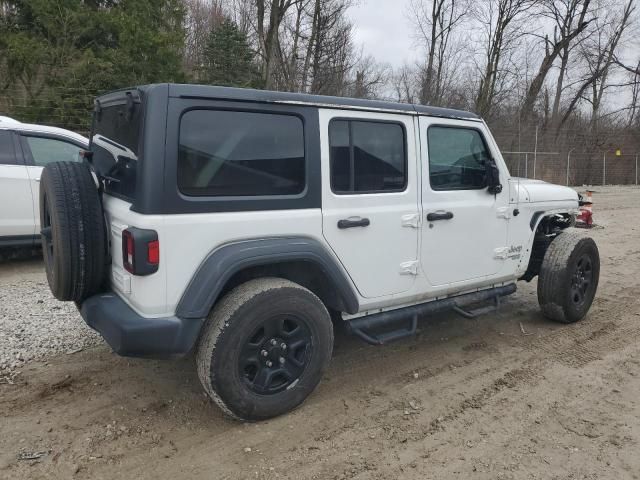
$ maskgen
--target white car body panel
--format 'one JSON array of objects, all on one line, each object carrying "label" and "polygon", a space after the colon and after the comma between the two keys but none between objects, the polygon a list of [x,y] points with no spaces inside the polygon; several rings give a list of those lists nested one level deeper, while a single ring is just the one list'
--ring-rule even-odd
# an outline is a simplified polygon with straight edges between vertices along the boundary
[{"label": "white car body panel", "polygon": [[31,184],[27,168],[23,165],[0,165],[0,237],[10,237],[34,235],[35,227]]},{"label": "white car body panel", "polygon": [[569,187],[551,184],[540,180],[527,179],[523,178],[513,178],[511,183],[516,183],[520,188],[526,190],[525,201],[534,203],[545,202],[572,202],[578,200],[576,191]]},{"label": "white car body panel", "polygon": [[[112,288],[120,294],[131,307],[141,315],[149,317],[173,316],[177,305],[196,271],[209,254],[226,243],[254,238],[281,237],[301,235],[315,239],[328,247],[322,236],[322,218],[320,209],[273,211],[238,212],[174,215],[142,215],[131,211],[129,203],[105,194],[104,204],[110,226],[110,237],[112,248]],[[123,269],[121,231],[130,226],[152,229],[157,232],[160,245],[160,261],[158,273],[146,277],[131,275]]]}]

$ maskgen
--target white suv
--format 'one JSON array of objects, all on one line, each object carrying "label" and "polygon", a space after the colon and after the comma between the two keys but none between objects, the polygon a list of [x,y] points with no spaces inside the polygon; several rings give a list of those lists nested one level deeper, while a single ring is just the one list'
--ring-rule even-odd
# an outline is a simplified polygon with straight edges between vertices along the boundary
[{"label": "white suv", "polygon": [[498,308],[501,297],[516,292],[516,281],[538,278],[538,298],[544,316],[567,324],[584,318],[592,303],[599,279],[599,256],[596,244],[573,227],[579,198],[573,189],[511,176],[485,123],[473,113],[425,106],[204,86],[163,84],[140,87],[107,94],[96,100],[91,144],[86,163],[51,163],[43,171],[41,194],[42,241],[48,282],[57,299],[76,301],[84,319],[121,355],[171,357],[195,351],[200,379],[208,395],[232,417],[257,420],[285,413],[300,404],[318,384],[332,354],[333,322],[344,322],[350,331],[371,344],[382,344],[416,333],[419,317],[449,308],[469,318]]},{"label": "white suv", "polygon": [[59,161],[80,161],[79,152],[88,147],[88,139],[68,130],[40,125],[24,124],[5,116],[0,116],[0,247],[9,246],[31,245],[39,239],[39,183],[43,167],[50,162]]}]

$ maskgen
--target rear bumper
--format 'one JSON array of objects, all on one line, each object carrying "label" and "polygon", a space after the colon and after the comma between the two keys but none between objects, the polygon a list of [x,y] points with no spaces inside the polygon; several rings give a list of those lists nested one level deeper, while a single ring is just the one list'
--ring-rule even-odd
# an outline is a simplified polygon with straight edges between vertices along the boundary
[{"label": "rear bumper", "polygon": [[150,318],[142,317],[131,308],[117,295],[113,293],[104,293],[87,298],[80,306],[80,313],[86,323],[100,334],[116,353],[123,356],[144,357],[177,357],[186,355],[191,351],[199,335],[204,319],[181,319],[177,317]]}]

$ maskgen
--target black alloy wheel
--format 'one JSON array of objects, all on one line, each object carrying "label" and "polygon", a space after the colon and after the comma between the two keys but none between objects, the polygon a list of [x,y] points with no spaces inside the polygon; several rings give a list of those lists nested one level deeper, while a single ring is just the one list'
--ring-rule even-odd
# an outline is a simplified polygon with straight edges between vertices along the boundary
[{"label": "black alloy wheel", "polygon": [[249,336],[239,356],[239,372],[249,388],[257,394],[267,395],[278,393],[288,388],[296,382],[303,373],[311,356],[313,347],[311,333],[304,321],[294,316],[279,315],[269,318]]}]

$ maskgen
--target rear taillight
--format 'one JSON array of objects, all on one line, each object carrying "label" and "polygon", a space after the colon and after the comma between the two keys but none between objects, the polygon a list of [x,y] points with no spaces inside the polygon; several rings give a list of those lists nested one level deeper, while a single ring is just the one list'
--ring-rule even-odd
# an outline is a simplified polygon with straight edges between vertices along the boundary
[{"label": "rear taillight", "polygon": [[159,241],[155,240],[148,243],[147,246],[147,260],[149,264],[155,265],[159,265]]},{"label": "rear taillight", "polygon": [[155,273],[158,269],[160,257],[160,247],[157,232],[150,230],[140,229],[131,227],[122,232],[123,267],[131,274],[143,276]]},{"label": "rear taillight", "polygon": [[135,246],[133,236],[129,230],[125,230],[122,235],[123,241],[123,265],[126,270],[131,273],[135,273],[134,272]]}]

